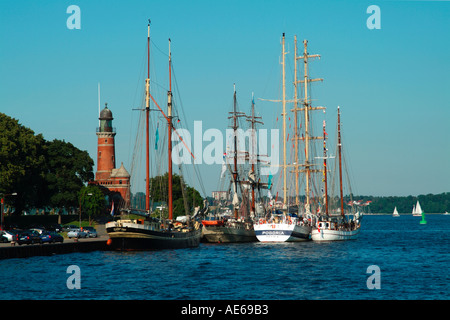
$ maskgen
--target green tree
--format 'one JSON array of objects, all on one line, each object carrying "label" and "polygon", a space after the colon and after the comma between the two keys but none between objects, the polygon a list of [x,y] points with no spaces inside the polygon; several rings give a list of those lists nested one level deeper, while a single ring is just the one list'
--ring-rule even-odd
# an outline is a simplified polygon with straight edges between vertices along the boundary
[{"label": "green tree", "polygon": [[60,208],[78,207],[77,193],[83,185],[94,177],[92,169],[94,163],[87,152],[79,150],[70,143],[58,140],[46,142],[41,134],[36,135],[32,130],[21,125],[18,121],[0,112],[0,193],[6,194],[17,193],[17,197],[7,197],[8,204],[16,208],[14,214],[19,215],[24,210],[49,206]]},{"label": "green tree", "polygon": [[48,191],[48,204],[53,207],[60,208],[74,208],[78,207],[78,200],[77,193],[87,182],[93,179],[93,166],[94,164],[87,151],[82,151],[72,145],[71,143],[55,139],[55,140],[46,143],[47,147],[46,150],[47,168],[46,179]]},{"label": "green tree", "polygon": [[89,225],[91,225],[94,218],[99,216],[104,210],[106,204],[105,197],[103,193],[98,186],[83,186],[78,193],[78,198],[80,210],[87,212],[89,221]]},{"label": "green tree", "polygon": [[46,190],[44,177],[45,175],[45,142],[41,134],[35,135],[33,131],[19,124],[18,120],[12,118],[0,112],[0,193],[11,193],[16,192],[17,196],[8,199],[15,208],[15,214],[19,214],[24,210],[34,207],[40,207],[45,204],[45,196]]},{"label": "green tree", "polygon": [[[196,189],[181,183],[181,177],[174,173],[172,177],[173,213],[174,219],[175,217],[185,215],[185,208],[184,201],[186,200],[189,215],[193,213],[194,207],[199,206],[203,209],[203,199],[199,192]],[[168,202],[168,172],[162,176],[157,176],[150,179],[150,193],[154,202]],[[183,199],[183,193],[182,186],[184,189],[184,194],[187,199]]]}]

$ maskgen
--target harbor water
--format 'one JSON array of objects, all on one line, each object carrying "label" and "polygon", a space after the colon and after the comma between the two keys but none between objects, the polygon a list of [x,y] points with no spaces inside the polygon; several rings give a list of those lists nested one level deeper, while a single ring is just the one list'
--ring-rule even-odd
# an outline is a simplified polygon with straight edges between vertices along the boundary
[{"label": "harbor water", "polygon": [[[429,214],[426,218],[428,223],[424,225],[418,224],[422,218],[404,214],[395,219],[390,215],[364,216],[359,239],[352,241],[319,243],[315,242],[285,243],[200,244],[199,248],[189,249],[137,252],[121,252],[99,251],[1,260],[0,265],[4,290],[0,290],[0,300],[42,299],[111,300],[301,300],[343,299],[348,300],[435,300],[448,300],[450,296],[450,216]],[[70,287],[71,265],[79,268],[78,279],[79,289]]]}]

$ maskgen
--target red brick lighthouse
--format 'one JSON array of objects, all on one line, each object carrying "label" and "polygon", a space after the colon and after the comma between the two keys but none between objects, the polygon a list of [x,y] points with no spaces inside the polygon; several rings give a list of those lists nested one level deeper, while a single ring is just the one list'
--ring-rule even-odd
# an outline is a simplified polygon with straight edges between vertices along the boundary
[{"label": "red brick lighthouse", "polygon": [[113,199],[116,207],[128,207],[130,202],[130,175],[124,167],[122,162],[120,168],[116,169],[115,148],[115,137],[116,133],[115,129],[112,125],[113,116],[111,111],[108,108],[106,103],[104,108],[100,113],[99,119],[100,123],[96,133],[98,138],[97,165],[97,171],[95,177],[95,184],[99,185],[108,190],[107,194]]}]

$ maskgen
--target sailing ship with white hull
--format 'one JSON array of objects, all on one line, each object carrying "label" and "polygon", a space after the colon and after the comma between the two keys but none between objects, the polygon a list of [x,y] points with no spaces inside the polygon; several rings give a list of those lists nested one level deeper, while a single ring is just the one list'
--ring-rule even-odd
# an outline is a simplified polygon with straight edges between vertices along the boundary
[{"label": "sailing ship with white hull", "polygon": [[[338,106],[338,136],[339,178],[340,200],[340,215],[331,215],[328,211],[328,204],[326,206],[327,207],[325,215],[321,215],[312,230],[311,237],[313,241],[332,241],[353,240],[358,238],[360,230],[362,216],[359,212],[355,213],[353,219],[349,219],[346,215],[344,209],[344,203],[342,181],[342,149],[340,123],[340,110]],[[327,204],[328,202],[328,196],[325,192],[325,200]],[[325,182],[328,173],[324,170]]]},{"label": "sailing ship with white hull", "polygon": [[293,242],[306,241],[310,240],[311,227],[296,217],[289,216],[288,214],[282,213],[278,215],[275,213],[271,215],[270,220],[260,219],[254,226],[257,239],[261,242]]},{"label": "sailing ship with white hull", "polygon": [[[283,164],[281,165],[283,172],[283,206],[281,211],[277,210],[272,211],[267,217],[259,219],[254,225],[256,236],[260,242],[290,242],[307,241],[311,239],[311,225],[312,219],[310,197],[311,191],[309,187],[310,174],[315,171],[311,168],[313,164],[309,160],[309,141],[310,143],[309,129],[310,125],[308,121],[311,109],[308,97],[308,83],[322,79],[309,79],[307,64],[309,58],[318,57],[318,55],[308,55],[305,41],[305,49],[303,57],[297,57],[297,45],[295,36],[295,55],[294,59],[295,67],[295,72],[294,87],[295,91],[294,98],[295,132],[294,136],[295,152],[295,162],[296,206],[297,210],[300,208],[298,196],[299,192],[298,187],[299,173],[304,172],[306,176],[306,197],[305,212],[290,213],[289,210],[287,180],[287,168],[292,165],[287,165],[286,148],[287,139],[286,134],[286,102],[285,69],[285,35],[283,32],[282,41],[282,87],[283,127]],[[305,111],[305,135],[300,139],[297,130],[297,111]],[[304,166],[305,170],[299,170],[298,149],[298,141],[304,139],[306,156]],[[298,83],[304,83],[305,91],[304,104],[304,108],[297,108],[297,87]],[[297,60],[303,59],[305,64],[305,72],[303,81],[297,81]],[[316,110],[324,108],[317,107]]]},{"label": "sailing ship with white hull", "polygon": [[[190,216],[184,223],[173,220],[172,182],[172,141],[171,136],[174,129],[172,121],[172,102],[171,79],[171,67],[170,40],[169,41],[169,90],[167,94],[168,99],[166,116],[162,110],[150,94],[150,22],[148,26],[147,49],[148,71],[145,83],[146,98],[145,96],[146,105],[144,110],[146,119],[146,180],[145,213],[140,213],[130,209],[131,213],[141,214],[143,219],[125,219],[121,218],[117,220],[109,222],[105,225],[108,234],[111,239],[107,242],[112,249],[121,250],[139,250],[188,248],[199,246],[201,235],[201,224]],[[149,183],[150,179],[149,134],[150,100],[151,98],[167,121],[168,127],[168,204],[169,214],[168,219],[150,217],[150,187]]]},{"label": "sailing ship with white hull", "polygon": [[[243,184],[249,181],[242,181],[239,175],[238,168],[238,145],[237,141],[238,117],[245,117],[245,113],[237,111],[236,90],[234,90],[233,101],[233,110],[230,117],[233,123],[232,126],[234,132],[233,139],[234,150],[233,151],[233,169],[228,166],[232,178],[233,194],[233,210],[234,216],[230,218],[225,218],[216,216],[211,219],[202,220],[203,227],[202,236],[205,242],[216,243],[251,242],[257,241],[253,227],[253,221],[247,212],[248,192],[244,192],[243,188]],[[254,188],[256,182],[252,182],[252,207],[254,208],[255,195]],[[253,110],[253,118],[252,127],[257,121],[254,116]],[[252,111],[254,108],[254,101],[252,101]],[[238,196],[239,190],[241,194],[241,200]],[[224,165],[227,165],[225,158]],[[254,171],[254,166],[251,167]]]}]

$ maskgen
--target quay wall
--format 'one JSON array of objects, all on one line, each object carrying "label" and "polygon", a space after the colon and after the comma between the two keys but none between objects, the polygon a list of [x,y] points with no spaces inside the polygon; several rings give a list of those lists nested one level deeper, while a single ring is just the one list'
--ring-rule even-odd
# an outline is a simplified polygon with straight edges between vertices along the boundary
[{"label": "quay wall", "polygon": [[34,256],[48,256],[56,254],[62,254],[78,252],[82,252],[101,251],[110,250],[106,243],[106,240],[84,240],[70,242],[50,244],[38,244],[26,245],[4,246],[0,247],[0,259],[19,258],[24,258]]}]

